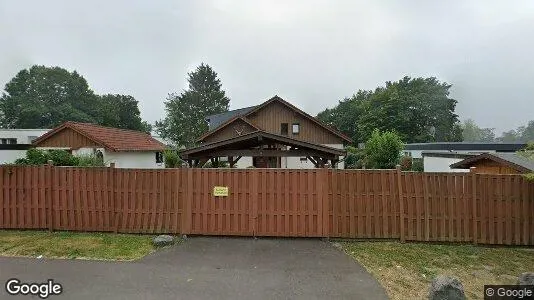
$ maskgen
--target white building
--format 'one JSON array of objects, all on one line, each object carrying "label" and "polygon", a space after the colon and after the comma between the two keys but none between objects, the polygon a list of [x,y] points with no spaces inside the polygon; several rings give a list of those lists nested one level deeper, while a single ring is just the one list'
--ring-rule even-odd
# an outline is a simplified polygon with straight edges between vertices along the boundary
[{"label": "white building", "polygon": [[69,151],[74,155],[96,155],[101,157],[107,166],[114,162],[117,168],[164,168],[163,156],[162,152],[165,150],[165,146],[148,134],[142,132],[101,126],[93,124],[72,122],[67,122],[48,132],[35,140],[32,144],[39,149],[63,149]]},{"label": "white building", "polygon": [[32,141],[51,130],[49,129],[0,129],[0,164],[7,164],[12,163],[17,159],[25,157],[26,151],[30,148]]},{"label": "white building", "polygon": [[436,143],[418,143],[406,144],[402,154],[417,159],[423,159],[424,171],[427,172],[465,172],[470,170],[462,169],[453,169],[449,166],[464,159],[475,156],[482,153],[513,153],[527,146],[525,143],[483,143],[461,142],[440,142]]}]

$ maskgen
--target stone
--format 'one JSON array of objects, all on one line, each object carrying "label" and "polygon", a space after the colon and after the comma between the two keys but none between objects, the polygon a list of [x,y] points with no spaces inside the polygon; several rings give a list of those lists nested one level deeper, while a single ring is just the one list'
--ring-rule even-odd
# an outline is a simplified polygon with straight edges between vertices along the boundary
[{"label": "stone", "polygon": [[524,272],[526,273],[522,273],[518,278],[518,285],[534,285],[534,273],[532,272]]},{"label": "stone", "polygon": [[155,237],[152,242],[155,247],[161,247],[170,245],[174,244],[174,237],[169,235],[159,235]]},{"label": "stone", "polygon": [[456,278],[447,276],[438,276],[434,278],[430,286],[428,299],[433,300],[461,300],[466,299],[463,286],[460,281]]}]

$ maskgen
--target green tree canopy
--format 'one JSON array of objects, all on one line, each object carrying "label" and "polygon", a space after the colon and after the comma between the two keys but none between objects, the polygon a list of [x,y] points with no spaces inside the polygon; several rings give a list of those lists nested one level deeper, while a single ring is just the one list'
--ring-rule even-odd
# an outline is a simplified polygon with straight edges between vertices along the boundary
[{"label": "green tree canopy", "polygon": [[7,128],[53,128],[67,121],[85,122],[120,128],[146,131],[150,132],[150,125],[141,120],[138,103],[132,96],[124,95],[110,95],[98,96],[90,89],[86,80],[75,71],[71,72],[59,67],[50,67],[34,65],[30,68],[19,71],[13,79],[5,85],[5,91],[0,98],[0,127]]},{"label": "green tree canopy", "polygon": [[216,72],[207,64],[202,63],[195,71],[188,73],[189,89],[179,94],[173,93],[168,96],[165,102],[166,117],[163,120],[156,122],[156,130],[163,138],[171,140],[178,146],[182,146],[189,147],[195,145],[195,140],[208,130],[208,125],[205,120],[206,116],[228,111],[229,103],[229,98],[226,96]]},{"label": "green tree canopy", "polygon": [[371,135],[374,129],[378,129],[382,131],[396,131],[401,138],[408,143],[419,142],[448,141],[462,141],[460,124],[455,111],[457,101],[449,97],[449,90],[451,85],[440,81],[433,77],[427,78],[415,78],[406,77],[396,82],[386,82],[385,87],[379,87],[372,91],[360,91],[352,97],[342,101],[335,107],[322,112],[318,115],[319,119],[328,123],[352,137],[355,143],[367,140]]},{"label": "green tree canopy", "polygon": [[530,142],[534,142],[534,120],[530,120],[526,126],[519,126],[517,129],[504,132],[496,141],[503,142],[522,142],[526,143]]},{"label": "green tree canopy", "polygon": [[495,142],[495,137],[494,128],[481,128],[477,126],[475,122],[471,119],[468,119],[463,122],[461,126],[462,130],[463,141],[470,142]]},{"label": "green tree canopy", "polygon": [[33,66],[29,70],[23,69],[9,82],[4,87],[5,92],[0,99],[0,126],[7,128],[52,128],[67,120],[85,122],[97,122],[98,98],[89,87],[85,79],[76,72],[70,72],[58,67]]},{"label": "green tree canopy", "polygon": [[110,94],[99,96],[100,121],[99,119],[101,125],[119,128],[136,130],[150,133],[151,129],[151,125],[142,120],[138,106],[138,101],[133,97],[128,95]]},{"label": "green tree canopy", "polygon": [[365,145],[365,150],[366,160],[370,168],[383,169],[395,168],[399,163],[403,147],[403,143],[399,135],[392,131],[386,131],[382,132],[376,128],[372,133],[371,136]]}]

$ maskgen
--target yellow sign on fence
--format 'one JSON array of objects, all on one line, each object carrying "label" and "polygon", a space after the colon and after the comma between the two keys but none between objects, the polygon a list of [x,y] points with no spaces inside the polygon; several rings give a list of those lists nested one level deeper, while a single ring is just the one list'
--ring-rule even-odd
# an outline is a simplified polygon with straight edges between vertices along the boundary
[{"label": "yellow sign on fence", "polygon": [[229,192],[229,191],[228,187],[219,186],[215,186],[213,189],[213,195],[219,197],[224,197],[228,196]]}]

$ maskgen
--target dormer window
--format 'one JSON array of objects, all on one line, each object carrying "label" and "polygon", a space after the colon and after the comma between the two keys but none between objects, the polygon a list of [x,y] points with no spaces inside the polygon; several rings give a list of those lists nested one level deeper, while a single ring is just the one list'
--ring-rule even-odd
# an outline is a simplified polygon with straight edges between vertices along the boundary
[{"label": "dormer window", "polygon": [[293,135],[298,135],[300,131],[300,124],[298,123],[293,123],[292,126],[292,131]]}]

